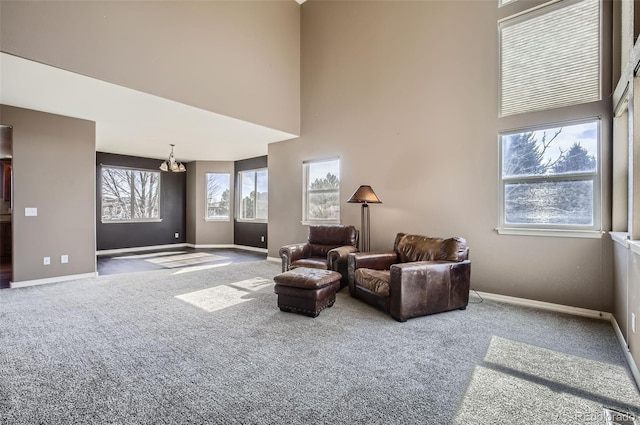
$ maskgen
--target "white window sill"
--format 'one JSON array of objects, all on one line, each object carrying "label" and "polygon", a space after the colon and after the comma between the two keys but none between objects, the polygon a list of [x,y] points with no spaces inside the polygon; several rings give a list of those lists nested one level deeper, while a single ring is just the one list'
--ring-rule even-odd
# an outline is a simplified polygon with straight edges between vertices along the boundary
[{"label": "white window sill", "polygon": [[162,219],[140,219],[136,220],[101,220],[101,223],[106,224],[111,224],[115,223],[119,224],[134,223],[154,223],[161,222],[164,220]]},{"label": "white window sill", "polygon": [[205,218],[204,220],[207,222],[229,222],[230,220],[231,219],[227,217],[225,218]]},{"label": "white window sill", "polygon": [[259,219],[255,220],[239,219],[236,219],[237,222],[248,223],[264,223],[264,224],[268,223],[268,220],[263,220]]},{"label": "white window sill", "polygon": [[314,225],[333,224],[340,224],[340,221],[338,220],[325,220],[319,221],[321,220],[317,220],[313,221],[301,221],[301,224],[304,225]]},{"label": "white window sill", "polygon": [[613,241],[617,243],[630,250],[637,255],[640,255],[640,241],[636,240],[632,240],[628,239],[630,233],[624,232],[609,232],[610,235]]},{"label": "white window sill", "polygon": [[610,235],[613,241],[618,243],[626,248],[629,248],[629,243],[631,242],[629,239],[629,233],[625,232],[609,232]]},{"label": "white window sill", "polygon": [[536,236],[551,237],[561,237],[584,238],[595,238],[593,239],[601,238],[604,232],[591,230],[571,230],[539,229],[517,228],[496,228],[495,230],[502,235]]}]

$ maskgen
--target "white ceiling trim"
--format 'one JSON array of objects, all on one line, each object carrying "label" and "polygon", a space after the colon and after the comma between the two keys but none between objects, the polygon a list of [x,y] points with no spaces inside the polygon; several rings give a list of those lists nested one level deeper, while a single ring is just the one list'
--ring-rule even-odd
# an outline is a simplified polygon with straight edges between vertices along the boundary
[{"label": "white ceiling trim", "polygon": [[170,151],[169,144],[174,142],[176,158],[181,161],[204,160],[230,161],[267,155],[267,144],[298,137],[292,134],[233,118],[99,80],[0,52],[0,103],[8,105],[89,120],[96,122],[96,151],[163,159],[167,157]]}]

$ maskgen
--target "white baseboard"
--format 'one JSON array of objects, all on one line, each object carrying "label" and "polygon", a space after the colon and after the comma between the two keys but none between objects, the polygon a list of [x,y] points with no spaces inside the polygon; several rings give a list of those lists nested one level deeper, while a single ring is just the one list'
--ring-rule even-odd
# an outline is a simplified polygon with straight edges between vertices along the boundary
[{"label": "white baseboard", "polygon": [[611,318],[611,323],[613,327],[619,342],[624,353],[628,364],[637,387],[640,388],[640,371],[637,366],[635,361],[629,349],[626,341],[613,314]]},{"label": "white baseboard", "polygon": [[269,251],[265,248],[261,248],[241,245],[231,244],[187,244],[188,247],[199,249],[239,249],[243,250],[263,253],[267,253]]},{"label": "white baseboard", "polygon": [[48,278],[38,279],[25,281],[15,282],[10,282],[10,288],[20,288],[39,285],[51,283],[62,282],[81,279],[89,278],[93,278],[97,277],[97,272],[92,272],[94,273],[90,273],[71,275],[63,276]]},{"label": "white baseboard", "polygon": [[607,312],[603,312],[595,310],[581,308],[546,302],[527,299],[477,291],[476,291],[482,298],[506,303],[523,306],[558,312],[580,316],[605,320],[611,320],[612,314]]},{"label": "white baseboard", "polygon": [[178,243],[176,244],[171,244],[151,246],[137,247],[116,249],[104,250],[95,251],[97,256],[136,252],[154,250],[164,249],[179,248],[183,248],[189,245],[185,243]]},{"label": "white baseboard", "polygon": [[234,248],[243,250],[256,252],[265,253],[265,255],[268,251],[268,249],[241,245],[234,245]]},{"label": "white baseboard", "polygon": [[269,256],[266,258],[267,260],[268,261],[281,263],[282,261],[282,259],[278,257],[269,257]]},{"label": "white baseboard", "polygon": [[198,249],[231,249],[235,248],[235,244],[197,244],[187,243],[186,246],[191,248]]}]

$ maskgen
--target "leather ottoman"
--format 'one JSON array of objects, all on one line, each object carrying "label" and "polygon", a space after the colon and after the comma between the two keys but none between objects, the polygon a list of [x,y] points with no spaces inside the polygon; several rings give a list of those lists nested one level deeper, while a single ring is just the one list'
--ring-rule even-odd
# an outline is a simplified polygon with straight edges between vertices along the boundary
[{"label": "leather ottoman", "polygon": [[316,318],[320,312],[326,308],[334,305],[336,292],[340,289],[341,274],[334,271],[301,267],[290,270],[274,277],[275,286],[274,290],[278,297],[278,306],[281,311],[293,312]]}]

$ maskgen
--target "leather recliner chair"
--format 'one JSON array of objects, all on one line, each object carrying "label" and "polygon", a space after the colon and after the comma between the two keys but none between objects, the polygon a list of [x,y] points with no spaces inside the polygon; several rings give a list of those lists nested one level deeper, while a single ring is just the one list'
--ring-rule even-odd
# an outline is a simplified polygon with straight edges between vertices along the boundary
[{"label": "leather recliner chair", "polygon": [[446,239],[398,233],[395,240],[393,250],[380,252],[361,252],[348,254],[348,282],[351,295],[383,310],[399,321],[403,322],[410,318],[457,309],[465,309],[468,304],[470,284],[470,270],[469,251],[465,239],[457,237]]},{"label": "leather recliner chair", "polygon": [[280,248],[279,254],[282,259],[282,271],[285,272],[298,267],[304,267],[330,270],[339,272],[342,276],[340,289],[348,285],[347,271],[347,257],[349,253],[357,252],[359,233],[353,225],[315,225],[309,227],[308,242],[287,245]]}]

